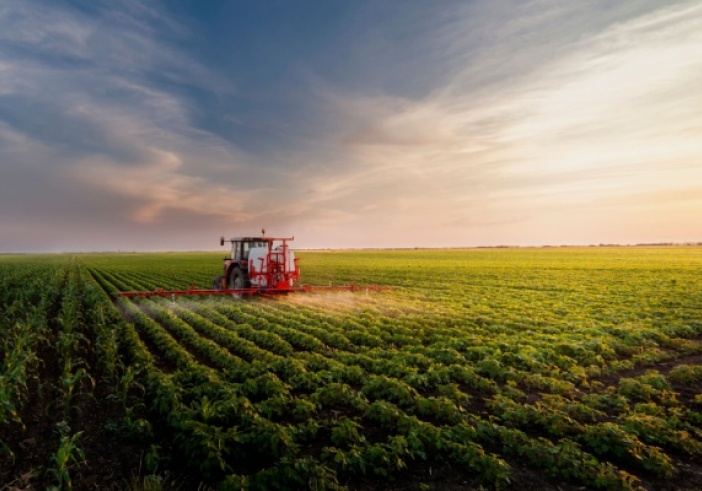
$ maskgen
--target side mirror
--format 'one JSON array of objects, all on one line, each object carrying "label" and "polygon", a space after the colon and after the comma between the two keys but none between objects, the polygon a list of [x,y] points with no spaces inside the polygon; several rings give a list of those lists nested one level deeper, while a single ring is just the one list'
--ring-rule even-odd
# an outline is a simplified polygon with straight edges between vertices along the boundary
[{"label": "side mirror", "polygon": [[224,237],[222,237],[224,236],[220,237],[220,246],[224,246]]}]

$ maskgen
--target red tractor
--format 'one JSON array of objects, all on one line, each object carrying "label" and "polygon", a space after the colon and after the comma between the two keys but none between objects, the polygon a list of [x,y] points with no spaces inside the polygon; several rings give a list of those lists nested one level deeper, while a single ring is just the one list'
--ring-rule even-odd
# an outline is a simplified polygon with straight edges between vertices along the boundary
[{"label": "red tractor", "polygon": [[[231,257],[224,257],[223,275],[215,277],[213,283],[213,289],[218,290],[224,289],[241,290],[245,289],[286,291],[291,289],[299,282],[300,272],[293,250],[289,248],[287,243],[295,238],[272,238],[262,237],[240,237],[229,239],[231,246]],[[226,242],[223,236],[220,240],[221,247]]]}]

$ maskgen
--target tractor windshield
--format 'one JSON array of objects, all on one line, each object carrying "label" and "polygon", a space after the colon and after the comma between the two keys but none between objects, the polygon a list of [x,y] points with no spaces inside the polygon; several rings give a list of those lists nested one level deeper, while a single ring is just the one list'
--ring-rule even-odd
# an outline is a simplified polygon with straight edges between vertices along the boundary
[{"label": "tractor windshield", "polygon": [[243,242],[242,259],[247,260],[248,258],[250,249],[261,247],[266,247],[268,243],[261,241],[259,242]]}]

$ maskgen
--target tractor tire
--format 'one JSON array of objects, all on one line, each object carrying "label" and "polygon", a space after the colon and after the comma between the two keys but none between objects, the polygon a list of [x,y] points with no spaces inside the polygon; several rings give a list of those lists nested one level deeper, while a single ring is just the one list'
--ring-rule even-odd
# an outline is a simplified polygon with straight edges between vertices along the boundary
[{"label": "tractor tire", "polygon": [[213,290],[221,290],[222,288],[222,276],[218,276],[213,279]]},{"label": "tractor tire", "polygon": [[[234,269],[231,273],[230,277],[229,286],[232,289],[244,289],[250,287],[250,283],[245,273],[239,269]],[[231,295],[236,298],[240,298],[242,294],[235,294],[237,293]]]}]

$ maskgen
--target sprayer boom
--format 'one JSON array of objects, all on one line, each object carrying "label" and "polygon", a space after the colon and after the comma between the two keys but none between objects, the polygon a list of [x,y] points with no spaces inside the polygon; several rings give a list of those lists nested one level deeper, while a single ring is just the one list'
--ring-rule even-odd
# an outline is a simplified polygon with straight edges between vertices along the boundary
[{"label": "sprayer boom", "polygon": [[263,289],[251,287],[250,288],[224,289],[198,289],[193,286],[185,290],[170,290],[158,289],[151,291],[127,291],[117,293],[117,296],[129,298],[147,298],[156,296],[160,297],[169,298],[179,296],[214,296],[219,295],[248,296],[259,295],[268,296],[292,293],[305,293],[339,291],[349,291],[354,292],[371,291],[375,292],[388,290],[392,290],[393,287],[370,285],[357,285],[352,284],[341,286],[317,286],[305,285],[296,287],[282,288],[271,288]]}]

